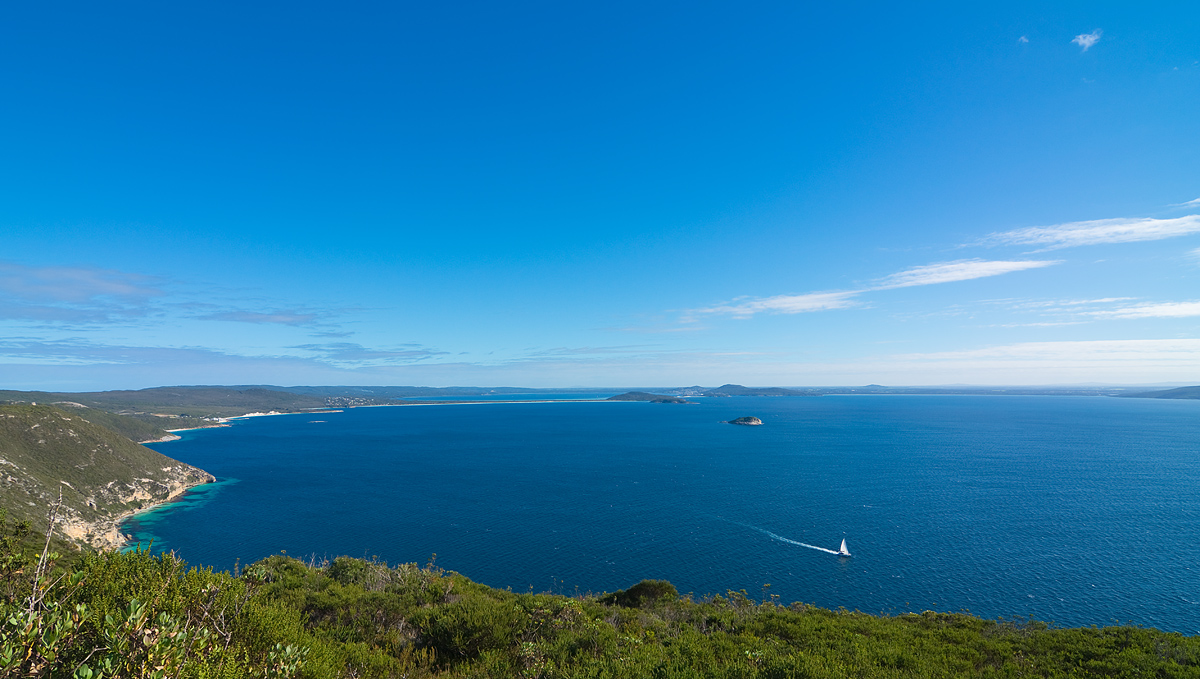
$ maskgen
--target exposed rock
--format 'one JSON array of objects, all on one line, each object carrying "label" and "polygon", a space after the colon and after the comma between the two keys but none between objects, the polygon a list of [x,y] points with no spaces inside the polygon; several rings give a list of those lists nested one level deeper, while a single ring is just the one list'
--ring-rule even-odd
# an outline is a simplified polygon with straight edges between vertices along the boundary
[{"label": "exposed rock", "polygon": [[5,463],[5,474],[0,479],[0,505],[7,509],[11,519],[31,521],[38,530],[44,530],[48,508],[63,499],[55,531],[80,545],[101,549],[116,549],[125,542],[117,527],[128,516],[174,499],[189,488],[216,480],[211,474],[136,444],[112,431],[55,408],[43,406],[0,406],[0,454]]},{"label": "exposed rock", "polygon": [[728,421],[729,424],[754,426],[761,425],[764,424],[760,418],[752,416],[744,416]]}]

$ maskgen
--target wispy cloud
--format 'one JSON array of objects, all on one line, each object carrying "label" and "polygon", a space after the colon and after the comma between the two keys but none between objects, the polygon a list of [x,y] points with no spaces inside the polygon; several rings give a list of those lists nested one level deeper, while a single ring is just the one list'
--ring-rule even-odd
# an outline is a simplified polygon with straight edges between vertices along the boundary
[{"label": "wispy cloud", "polygon": [[1159,318],[1180,318],[1200,316],[1200,301],[1145,303],[1121,307],[1116,309],[1087,312],[1092,316],[1103,318],[1126,319]]},{"label": "wispy cloud", "polygon": [[1058,264],[1062,260],[1017,260],[1013,261],[971,259],[946,262],[916,267],[890,275],[880,280],[871,290],[882,290],[962,281],[994,276]]},{"label": "wispy cloud", "polygon": [[0,262],[0,293],[35,302],[83,304],[96,302],[101,299],[111,299],[135,302],[162,295],[161,280],[153,277],[113,270],[81,267],[29,267],[10,262]]},{"label": "wispy cloud", "polygon": [[1081,51],[1085,52],[1099,41],[1102,35],[1102,29],[1095,29],[1092,33],[1086,34],[1081,34],[1072,39],[1071,43],[1079,45],[1082,49]]},{"label": "wispy cloud", "polygon": [[1200,215],[1189,215],[1172,219],[1130,218],[1108,219],[1074,222],[1042,227],[1031,227],[990,234],[977,244],[983,245],[1026,245],[1041,246],[1042,251],[1088,245],[1150,241],[1200,233]]},{"label": "wispy cloud", "polygon": [[47,365],[162,365],[174,362],[185,363],[200,361],[212,361],[219,358],[225,360],[240,358],[212,349],[196,347],[156,347],[102,344],[81,338],[70,338],[58,340],[45,340],[29,338],[0,339],[0,363],[27,363]]},{"label": "wispy cloud", "polygon": [[839,291],[837,292],[824,292],[795,295],[780,295],[762,298],[739,298],[723,304],[691,311],[690,314],[714,315],[728,315],[738,318],[748,318],[759,313],[790,314],[849,308],[858,304],[853,298],[863,291]]},{"label": "wispy cloud", "polygon": [[619,346],[579,347],[557,347],[545,349],[533,349],[528,352],[526,358],[539,358],[569,356],[568,357],[598,355],[633,355],[644,354],[650,351],[661,352],[662,348],[657,345],[617,345]]},{"label": "wispy cloud", "polygon": [[1200,315],[1200,302],[1138,302],[1136,297],[1107,297],[1088,299],[1006,299],[986,300],[976,303],[1018,314],[1033,315],[1047,320],[1024,322],[1020,321],[993,324],[994,327],[1034,327],[1082,324],[1107,319],[1178,318]]},{"label": "wispy cloud", "polygon": [[1018,42],[1021,43],[1029,43],[1029,39],[1027,38],[1028,37],[1023,35],[1018,38]]},{"label": "wispy cloud", "polygon": [[1171,207],[1200,207],[1200,198],[1198,198],[1182,203],[1176,204],[1172,204]]},{"label": "wispy cloud", "polygon": [[1137,340],[1097,340],[1042,342],[1028,342],[959,351],[898,355],[893,359],[909,361],[939,361],[969,359],[997,359],[1035,363],[1089,363],[1101,361],[1144,362],[1166,361],[1200,368],[1200,339],[1141,339]]},{"label": "wispy cloud", "polygon": [[972,259],[938,263],[916,267],[884,277],[872,286],[856,290],[820,292],[792,295],[781,295],[758,298],[740,298],[710,307],[692,310],[685,314],[684,321],[693,321],[703,315],[726,315],[738,318],[748,318],[760,313],[781,314],[794,314],[850,308],[861,305],[858,297],[868,292],[963,281],[1000,275],[1013,272],[1045,267],[1057,264],[1060,260],[1018,260],[1012,261]]},{"label": "wispy cloud", "polygon": [[403,348],[393,349],[371,349],[356,343],[342,342],[298,345],[291,347],[319,355],[319,359],[338,366],[371,364],[408,363],[425,360],[440,355],[445,355],[449,352],[433,350],[416,345],[403,345]]},{"label": "wispy cloud", "polygon": [[1039,322],[993,324],[987,327],[1021,328],[1022,327],[1057,327],[1074,325],[1078,325],[1084,323],[1081,321],[1063,321],[1059,322]]},{"label": "wispy cloud", "polygon": [[0,262],[0,318],[52,323],[79,324],[98,323],[147,315],[151,310],[151,300],[164,295],[163,282],[160,278],[107,269],[80,267],[31,267],[11,262]]},{"label": "wispy cloud", "polygon": [[305,313],[293,311],[258,312],[242,311],[226,311],[198,316],[197,319],[262,324],[276,324],[292,326],[299,326],[310,325],[317,321],[318,315],[314,313]]}]

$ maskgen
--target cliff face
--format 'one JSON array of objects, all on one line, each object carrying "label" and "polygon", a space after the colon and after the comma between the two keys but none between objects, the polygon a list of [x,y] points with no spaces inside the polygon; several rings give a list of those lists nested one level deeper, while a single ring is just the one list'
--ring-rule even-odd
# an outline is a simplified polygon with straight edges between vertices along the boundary
[{"label": "cliff face", "polygon": [[215,480],[209,473],[165,456],[73,414],[49,406],[0,406],[0,503],[11,519],[30,520],[37,529],[44,530],[49,507],[63,497],[56,532],[79,544],[99,549],[115,549],[125,541],[118,529],[119,521],[135,512],[172,499],[189,488]]}]

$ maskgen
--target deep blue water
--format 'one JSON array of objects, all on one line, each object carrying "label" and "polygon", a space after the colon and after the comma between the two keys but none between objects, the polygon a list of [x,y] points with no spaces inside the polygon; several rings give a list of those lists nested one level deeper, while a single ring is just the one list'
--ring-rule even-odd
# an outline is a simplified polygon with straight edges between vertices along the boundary
[{"label": "deep blue water", "polygon": [[499,401],[518,400],[529,401],[552,400],[601,400],[624,392],[616,391],[606,391],[604,392],[557,393],[532,394],[528,393],[499,393],[462,396],[424,396],[406,397],[401,400],[414,401]]},{"label": "deep blue water", "polygon": [[[416,406],[350,409],[340,413],[253,418],[228,428],[187,432],[182,440],[152,447],[209,471],[222,481],[127,524],[127,530],[193,562],[225,569],[284,550],[292,556],[364,556],[423,563],[436,551],[438,564],[489,585],[539,591],[611,591],[647,578],[664,578],[697,595],[743,589],[758,598],[765,583],[784,600],[877,612],[969,610],[985,617],[1029,616],[1070,626],[1127,622],[1190,634],[1200,633],[1200,401],[1041,396],[828,396],[702,399],[690,406],[619,402]],[[795,543],[835,548],[844,536],[854,557],[846,560]],[[746,428],[721,423],[741,415],[760,415],[766,425]]]}]

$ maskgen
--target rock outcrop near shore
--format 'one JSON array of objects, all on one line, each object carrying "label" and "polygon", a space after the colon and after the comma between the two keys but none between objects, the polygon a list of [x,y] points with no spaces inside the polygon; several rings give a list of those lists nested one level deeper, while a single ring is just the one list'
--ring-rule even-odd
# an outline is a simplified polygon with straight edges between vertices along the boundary
[{"label": "rock outcrop near shore", "polygon": [[62,499],[55,532],[78,545],[104,550],[120,548],[126,538],[119,533],[119,521],[137,512],[171,500],[190,488],[216,480],[209,473],[165,456],[69,412],[47,406],[0,406],[0,504],[12,520],[29,520],[35,529],[45,531],[49,508]]}]

